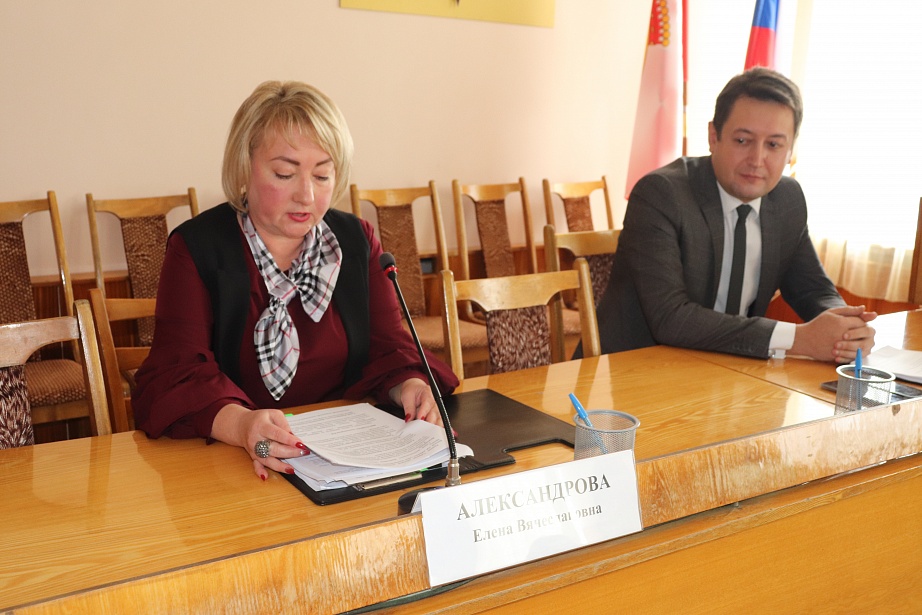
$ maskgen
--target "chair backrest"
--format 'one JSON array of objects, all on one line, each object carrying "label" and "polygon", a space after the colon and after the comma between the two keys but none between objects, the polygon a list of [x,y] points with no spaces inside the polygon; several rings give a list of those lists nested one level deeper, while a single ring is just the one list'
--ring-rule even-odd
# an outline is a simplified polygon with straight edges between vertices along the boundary
[{"label": "chair backrest", "polygon": [[914,248],[911,271],[908,302],[918,304],[922,304],[922,198],[920,198],[919,212],[917,222],[917,229]]},{"label": "chair backrest", "polygon": [[543,188],[547,223],[556,227],[554,208],[554,194],[561,199],[567,223],[567,229],[572,232],[594,230],[591,211],[590,194],[597,190],[603,190],[606,209],[608,229],[614,228],[614,220],[607,181],[607,177],[603,176],[600,181],[551,183],[547,178],[542,181]]},{"label": "chair backrest", "polygon": [[525,236],[529,259],[529,273],[538,272],[535,242],[532,235],[532,223],[531,210],[524,179],[520,177],[517,183],[497,184],[462,184],[453,179],[452,186],[460,266],[458,273],[460,279],[467,280],[471,278],[464,208],[464,196],[474,204],[474,212],[484,258],[487,277],[498,277],[516,275],[515,262],[512,249],[506,212],[506,197],[513,193],[519,193],[522,205]]},{"label": "chair backrest", "polygon": [[[186,194],[140,198],[97,200],[90,192],[86,196],[95,274],[97,288],[105,295],[104,277],[96,213],[103,212],[116,216],[120,222],[132,297],[145,298],[155,297],[165,254],[168,233],[166,215],[175,208],[188,208],[192,217],[198,215],[199,211],[195,189],[190,187]],[[138,322],[138,334],[141,345],[150,345],[153,334],[153,319],[145,319]]]},{"label": "chair backrest", "polygon": [[[561,331],[560,292],[567,290],[576,289],[580,296],[579,305],[584,356],[598,356],[601,352],[595,308],[592,301],[588,265],[584,259],[577,259],[575,270],[529,274],[470,280],[455,280],[451,271],[442,271],[444,302],[446,346],[450,349],[450,361],[453,371],[463,380],[464,372],[459,329],[458,301],[469,301],[478,304],[486,315],[490,373],[497,373],[552,363],[552,336]],[[547,314],[550,301],[550,320]]]},{"label": "chair backrest", "polygon": [[428,186],[404,188],[361,190],[354,184],[350,187],[352,210],[357,217],[362,218],[362,202],[368,202],[376,208],[379,235],[382,247],[393,254],[400,271],[402,292],[410,312],[415,318],[426,313],[426,296],[413,215],[413,203],[418,199],[427,198],[431,206],[432,219],[436,241],[437,258],[436,271],[449,268],[448,256],[441,210],[435,182],[430,180]]},{"label": "chair backrest", "polygon": [[[37,212],[48,211],[63,297],[61,303],[64,307],[64,314],[72,316],[74,299],[71,279],[56,195],[54,191],[48,191],[45,199],[40,199],[0,203],[0,267],[3,271],[3,282],[0,288],[0,323],[22,322],[37,319],[37,312],[32,289],[32,284],[23,229],[23,223],[26,217]],[[74,342],[72,346],[73,355],[79,360],[78,344]]]},{"label": "chair backrest", "polygon": [[597,306],[608,283],[615,254],[621,230],[606,230],[557,233],[552,225],[548,224],[544,229],[544,239],[546,267],[548,271],[558,271],[562,269],[560,250],[566,250],[576,257],[585,257],[589,264],[594,301]]},{"label": "chair backrest", "polygon": [[114,433],[134,429],[133,415],[123,382],[128,382],[129,388],[133,388],[133,371],[139,368],[150,352],[149,346],[119,347],[115,345],[111,327],[112,322],[141,319],[154,316],[157,300],[153,298],[105,298],[98,289],[89,289],[89,302],[95,323],[104,380],[109,402],[109,415]]},{"label": "chair backrest", "polygon": [[46,199],[41,199],[0,203],[0,266],[3,270],[3,285],[0,294],[0,323],[19,322],[36,319],[36,314],[23,230],[23,220],[32,213],[45,211],[49,213],[52,235],[64,297],[63,301],[66,315],[73,315],[73,293],[58,206],[55,191],[48,191]]},{"label": "chair backrest", "polygon": [[75,301],[75,315],[0,325],[0,449],[32,444],[34,440],[29,402],[26,390],[23,365],[35,351],[46,345],[67,341],[78,341],[83,355],[83,372],[91,411],[90,416],[92,434],[97,435],[106,435],[111,433],[105,390],[92,314],[86,300]]}]

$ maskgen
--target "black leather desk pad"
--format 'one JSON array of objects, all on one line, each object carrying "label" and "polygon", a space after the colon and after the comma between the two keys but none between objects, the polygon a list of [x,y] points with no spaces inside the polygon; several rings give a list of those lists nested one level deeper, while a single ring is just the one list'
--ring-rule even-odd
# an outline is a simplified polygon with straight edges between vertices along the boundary
[{"label": "black leather desk pad", "polygon": [[[444,400],[452,425],[458,435],[457,440],[471,447],[475,456],[460,458],[459,463],[462,475],[480,470],[514,463],[514,458],[507,452],[555,442],[573,446],[575,433],[574,426],[489,389],[483,389],[456,394]],[[444,468],[421,473],[418,479],[370,488],[355,486],[327,490],[315,491],[295,475],[281,474],[292,484],[316,504],[325,505],[421,485],[445,477]],[[382,408],[402,418],[403,412],[398,408]]]}]

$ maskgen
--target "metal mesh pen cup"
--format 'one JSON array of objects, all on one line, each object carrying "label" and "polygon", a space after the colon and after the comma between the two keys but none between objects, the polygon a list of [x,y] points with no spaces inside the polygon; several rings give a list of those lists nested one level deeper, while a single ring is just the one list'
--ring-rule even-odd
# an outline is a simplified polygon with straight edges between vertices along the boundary
[{"label": "metal mesh pen cup", "polygon": [[587,426],[578,415],[574,415],[576,430],[574,453],[575,460],[626,450],[634,449],[635,434],[640,422],[636,417],[623,412],[611,410],[591,410],[587,412],[592,427]]},{"label": "metal mesh pen cup", "polygon": [[849,412],[890,403],[895,377],[893,373],[884,370],[868,367],[863,367],[860,372],[860,377],[855,377],[855,365],[843,365],[836,368],[838,376],[836,400],[836,413]]}]

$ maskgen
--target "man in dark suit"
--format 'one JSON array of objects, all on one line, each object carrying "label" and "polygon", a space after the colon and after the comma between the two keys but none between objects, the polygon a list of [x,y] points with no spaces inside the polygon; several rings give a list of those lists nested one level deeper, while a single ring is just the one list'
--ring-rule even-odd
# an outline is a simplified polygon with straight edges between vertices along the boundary
[{"label": "man in dark suit", "polygon": [[[597,309],[603,353],[662,344],[758,357],[783,357],[785,352],[831,361],[850,362],[860,347],[867,354],[873,345],[874,331],[867,323],[877,316],[860,306],[847,306],[821,267],[809,235],[805,198],[797,181],[781,175],[790,158],[803,113],[798,86],[779,73],[759,67],[732,78],[718,97],[709,131],[710,157],[681,158],[643,177],[632,190],[609,283]],[[797,325],[763,318],[770,301],[777,290],[806,323]],[[734,264],[734,244],[739,253]]]}]

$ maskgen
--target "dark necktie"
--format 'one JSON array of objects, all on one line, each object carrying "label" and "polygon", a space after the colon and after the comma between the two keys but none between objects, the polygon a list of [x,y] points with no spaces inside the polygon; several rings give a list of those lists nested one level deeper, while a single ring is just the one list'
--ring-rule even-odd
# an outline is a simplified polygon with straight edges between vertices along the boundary
[{"label": "dark necktie", "polygon": [[733,256],[725,314],[739,314],[742,288],[746,258],[746,246],[747,240],[745,223],[749,213],[753,209],[747,204],[742,204],[737,207],[738,218],[734,233]]}]

